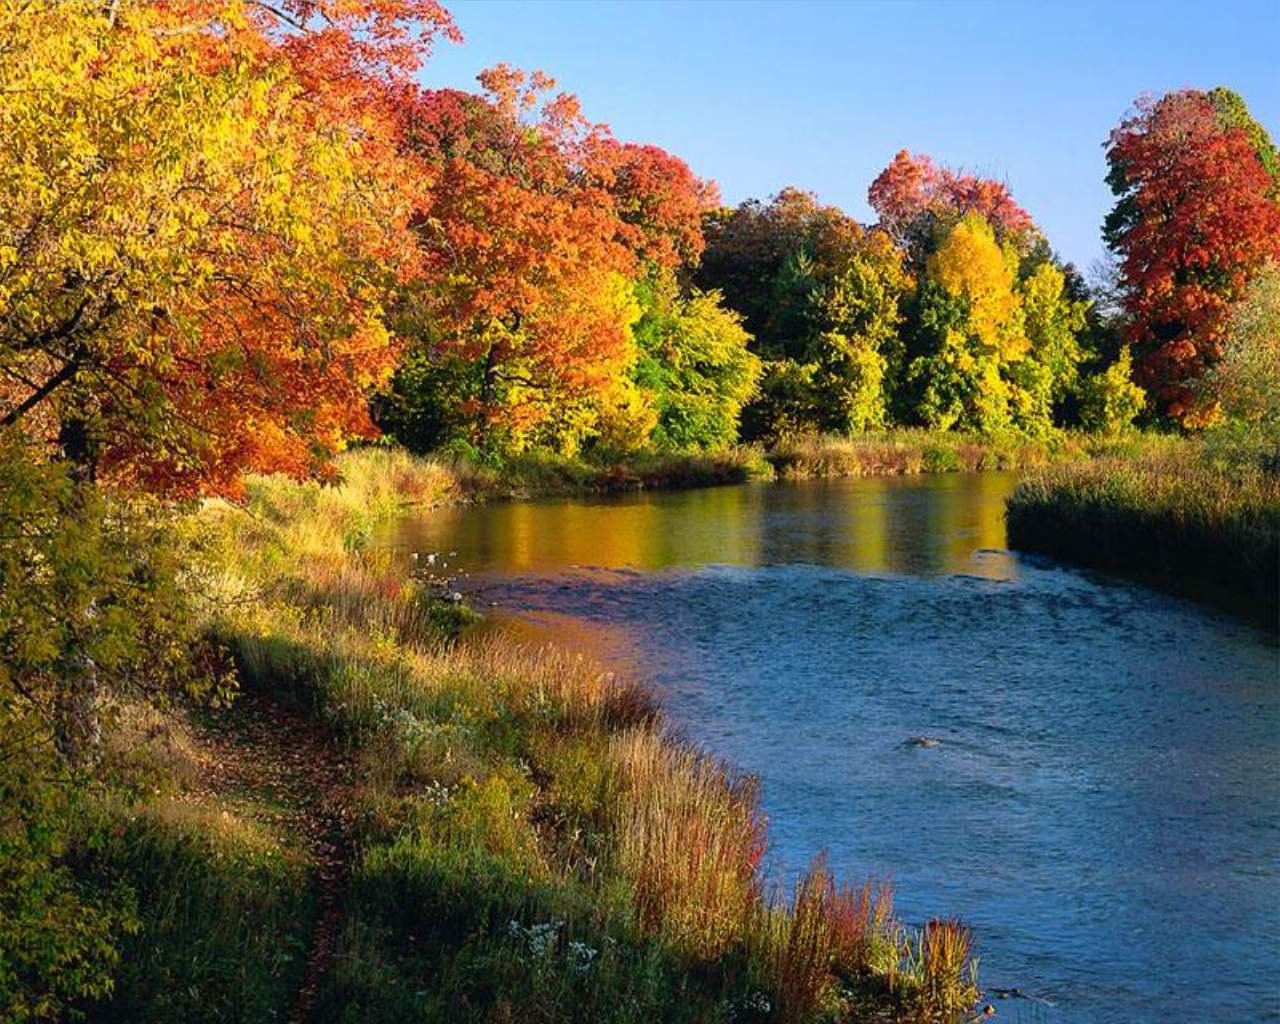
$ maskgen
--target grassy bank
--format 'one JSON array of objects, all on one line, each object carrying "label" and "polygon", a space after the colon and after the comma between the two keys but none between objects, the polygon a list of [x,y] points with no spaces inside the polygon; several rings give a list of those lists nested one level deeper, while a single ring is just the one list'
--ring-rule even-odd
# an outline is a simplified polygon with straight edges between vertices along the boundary
[{"label": "grassy bank", "polygon": [[1171,439],[1133,433],[1111,437],[1059,431],[1040,439],[1013,435],[1000,437],[905,428],[851,436],[814,436],[782,442],[765,454],[779,478],[792,479],[897,475],[996,470],[1024,470],[1108,455],[1127,458],[1169,446]]},{"label": "grassy bank", "polygon": [[468,488],[479,497],[523,497],[591,492],[599,493],[704,487],[771,479],[774,475],[772,466],[759,450],[751,447],[738,447],[720,452],[676,455],[642,453],[603,463],[545,453],[534,453],[508,459],[499,470],[466,466],[460,469]]},{"label": "grassy bank", "polygon": [[[680,454],[638,453],[607,462],[538,451],[505,458],[498,467],[438,456],[416,457],[396,448],[365,449],[346,454],[340,465],[345,487],[326,493],[328,504],[360,503],[369,517],[387,516],[407,504],[516,499],[545,496],[695,488],[780,479],[805,479],[1027,469],[1106,456],[1132,458],[1177,447],[1178,439],[1133,433],[1111,437],[1059,431],[1039,440],[1013,434],[1001,437],[906,428],[848,436],[815,435],[786,440],[767,450],[745,445],[717,452]],[[289,502],[292,506],[322,492],[320,487],[303,486]]]},{"label": "grassy bank", "polygon": [[[405,507],[489,493],[482,478],[396,453],[371,449],[343,460],[344,484],[328,488],[251,478],[244,508],[212,502],[190,526],[192,543],[213,567],[202,583],[208,628],[232,654],[245,692],[315,722],[351,768],[343,820],[351,823],[351,855],[327,969],[316,984],[313,1019],[329,1021],[806,1021],[852,1019],[952,1020],[977,997],[968,931],[954,921],[938,921],[912,932],[894,919],[888,886],[837,882],[821,861],[786,889],[770,883],[761,866],[766,834],[754,780],[668,736],[660,710],[645,687],[618,682],[576,656],[499,641],[450,643],[458,612],[365,543],[373,524]],[[163,794],[133,803],[110,852],[141,893],[143,928],[132,943],[116,999],[92,1010],[101,1019],[283,1019],[289,1012],[282,992],[297,981],[299,921],[314,917],[316,872],[297,870],[299,842],[246,804],[208,798],[180,777]],[[222,977],[247,973],[230,997],[187,954],[207,949],[221,959]],[[161,988],[130,979],[144,967],[170,983]]]},{"label": "grassy bank", "polygon": [[1280,475],[1263,467],[1259,459],[1219,458],[1201,443],[1169,443],[1136,458],[1105,457],[1089,462],[1057,466],[1026,477],[1011,497],[1006,512],[1011,547],[1046,553],[1085,565],[1136,575],[1147,581],[1229,605],[1275,627],[1280,604]]}]

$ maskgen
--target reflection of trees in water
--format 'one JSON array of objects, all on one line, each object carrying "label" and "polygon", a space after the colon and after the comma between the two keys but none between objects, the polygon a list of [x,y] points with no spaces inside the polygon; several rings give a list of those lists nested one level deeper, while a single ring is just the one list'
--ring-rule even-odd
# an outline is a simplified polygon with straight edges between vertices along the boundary
[{"label": "reflection of trees in water", "polygon": [[978,548],[1004,548],[1003,500],[1014,484],[1011,474],[969,474],[934,477],[861,479],[728,487],[601,500],[579,499],[507,503],[489,506],[439,510],[403,523],[394,542],[416,551],[458,551],[461,568],[507,572],[554,571],[573,566],[651,569],[714,563],[746,565],[804,563],[842,567],[865,573],[966,573],[1006,578],[1012,570],[1010,562],[973,559]]}]

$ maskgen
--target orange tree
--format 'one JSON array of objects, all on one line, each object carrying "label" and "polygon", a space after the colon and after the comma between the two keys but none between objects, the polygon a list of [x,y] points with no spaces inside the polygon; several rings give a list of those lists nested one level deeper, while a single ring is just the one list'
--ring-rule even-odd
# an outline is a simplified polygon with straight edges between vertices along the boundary
[{"label": "orange tree", "polygon": [[398,271],[415,259],[407,222],[414,202],[404,183],[418,180],[395,145],[386,97],[390,84],[407,73],[448,17],[434,3],[334,3],[238,4],[9,4],[0,17],[0,421],[56,442],[87,478],[97,473],[171,495],[234,490],[243,469],[316,472],[348,436],[370,433],[363,392],[388,377],[395,355],[382,307]]},{"label": "orange tree", "polygon": [[408,90],[401,99],[404,149],[426,165],[428,185],[415,217],[422,271],[400,308],[401,326],[419,339],[397,381],[395,397],[381,409],[383,422],[410,444],[423,448],[458,437],[492,451],[515,451],[539,445],[571,453],[601,430],[602,419],[637,403],[628,373],[637,353],[631,328],[639,313],[631,283],[643,273],[670,268],[700,252],[699,218],[706,188],[681,161],[655,148],[621,144],[583,117],[577,101],[546,76],[498,66],[480,75],[483,95],[447,90]]}]

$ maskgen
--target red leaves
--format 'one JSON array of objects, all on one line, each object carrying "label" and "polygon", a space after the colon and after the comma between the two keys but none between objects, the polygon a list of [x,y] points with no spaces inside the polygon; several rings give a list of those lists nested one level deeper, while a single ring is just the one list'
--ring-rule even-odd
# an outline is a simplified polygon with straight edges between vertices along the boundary
[{"label": "red leaves", "polygon": [[944,167],[937,167],[929,156],[901,150],[868,189],[868,201],[880,218],[880,226],[891,234],[900,244],[909,245],[917,243],[928,234],[933,219],[945,213],[955,219],[972,212],[983,216],[1001,237],[1020,237],[1035,229],[1031,216],[1014,201],[1006,184],[994,180],[968,175],[959,175]]},{"label": "red leaves", "polygon": [[1140,102],[1136,112],[1113,131],[1108,144],[1111,186],[1121,198],[1108,222],[1109,242],[1120,256],[1132,336],[1142,354],[1139,369],[1143,382],[1153,387],[1172,416],[1193,419],[1190,383],[1221,354],[1226,311],[1264,261],[1280,257],[1280,206],[1268,193],[1273,184],[1244,129],[1224,125],[1209,95],[1187,89]]},{"label": "red leaves", "polygon": [[593,162],[600,184],[613,200],[617,218],[621,221],[620,236],[629,249],[661,266],[674,268],[682,264],[696,264],[702,253],[704,245],[701,223],[702,213],[718,205],[719,193],[715,183],[698,179],[685,162],[656,146],[621,143],[607,137],[598,143],[593,154]]}]

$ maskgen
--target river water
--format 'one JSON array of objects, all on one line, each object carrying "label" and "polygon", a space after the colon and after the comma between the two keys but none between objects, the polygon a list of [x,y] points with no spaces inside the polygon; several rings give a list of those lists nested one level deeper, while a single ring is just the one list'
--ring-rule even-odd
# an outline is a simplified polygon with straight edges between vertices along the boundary
[{"label": "river water", "polygon": [[1280,1021],[1280,653],[1265,632],[1194,603],[1006,551],[1002,504],[1015,479],[994,473],[758,485],[603,499],[539,501],[437,511],[399,523],[391,540],[406,551],[437,552],[464,591],[501,628],[581,649],[623,673],[655,680],[674,724],[705,747],[760,777],[775,871],[800,869],[821,849],[847,878],[892,877],[900,915],[911,924],[941,914],[960,916],[976,930],[984,989],[1019,989],[1021,996],[995,1000],[1001,1019],[1052,1022]]}]

